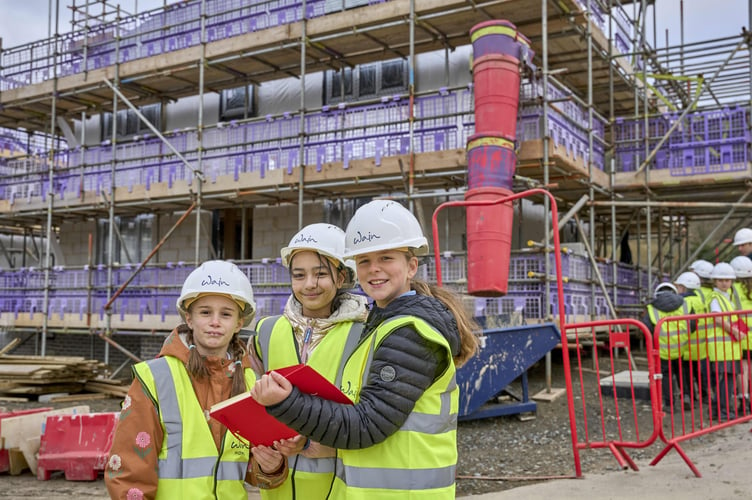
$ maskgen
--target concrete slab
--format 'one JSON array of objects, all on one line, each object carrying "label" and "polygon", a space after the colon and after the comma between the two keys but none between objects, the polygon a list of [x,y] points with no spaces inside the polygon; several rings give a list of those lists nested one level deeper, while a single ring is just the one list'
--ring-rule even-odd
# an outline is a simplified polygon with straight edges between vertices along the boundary
[{"label": "concrete slab", "polygon": [[613,377],[609,375],[600,379],[600,386],[604,395],[613,395],[614,387],[616,391],[617,396],[621,398],[632,398],[632,387],[634,387],[634,392],[635,398],[647,401],[650,401],[650,392],[649,375],[648,371],[633,370],[635,371],[626,370],[616,373]]}]

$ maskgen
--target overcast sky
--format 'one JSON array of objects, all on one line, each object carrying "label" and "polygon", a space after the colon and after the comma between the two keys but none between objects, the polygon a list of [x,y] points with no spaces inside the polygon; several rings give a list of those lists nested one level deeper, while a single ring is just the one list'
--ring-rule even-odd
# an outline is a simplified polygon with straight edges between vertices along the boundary
[{"label": "overcast sky", "polygon": [[[53,15],[56,2],[60,5],[59,23],[60,33],[70,31],[71,11],[67,6],[73,2],[69,0],[0,0],[3,12],[0,16],[0,35],[3,39],[3,47],[7,48],[42,39],[47,37],[50,18],[50,5],[52,5]],[[710,39],[734,35],[741,32],[741,27],[748,24],[748,4],[751,0],[684,0],[684,8],[685,42]],[[679,8],[680,0],[657,0],[658,12],[656,27],[658,47],[665,46],[665,30],[669,28],[670,44],[678,44],[680,39]],[[142,11],[163,6],[165,0],[110,0],[109,4],[118,4],[127,11]],[[648,38],[652,44],[653,37],[652,20],[648,28]],[[85,0],[78,0],[77,4],[82,5]],[[168,0],[168,4],[176,0]]]}]

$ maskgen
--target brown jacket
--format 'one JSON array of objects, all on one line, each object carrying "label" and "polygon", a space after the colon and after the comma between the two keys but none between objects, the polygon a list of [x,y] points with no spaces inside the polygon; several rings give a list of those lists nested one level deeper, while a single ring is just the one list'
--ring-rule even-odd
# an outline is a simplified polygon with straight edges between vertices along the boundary
[{"label": "brown jacket", "polygon": [[[164,434],[157,410],[138,379],[134,379],[122,406],[121,418],[116,430],[104,476],[111,499],[127,499],[129,490],[135,488],[141,491],[144,499],[154,498],[157,490],[158,476],[158,457]],[[210,356],[204,358],[210,375],[207,379],[192,379],[193,389],[202,408],[206,411],[213,405],[230,397],[232,385],[231,375],[235,365],[231,360]],[[245,480],[253,485],[261,485],[267,488],[281,484],[287,476],[287,465],[285,459],[280,470],[270,475],[262,473],[252,457]],[[176,328],[166,339],[158,357],[173,356],[188,364],[189,349]],[[219,451],[227,428],[213,418],[207,421]],[[144,446],[139,450],[134,444],[145,440],[155,445],[150,447]],[[250,368],[249,356],[243,356],[242,368]],[[147,454],[142,450],[151,450]]]}]

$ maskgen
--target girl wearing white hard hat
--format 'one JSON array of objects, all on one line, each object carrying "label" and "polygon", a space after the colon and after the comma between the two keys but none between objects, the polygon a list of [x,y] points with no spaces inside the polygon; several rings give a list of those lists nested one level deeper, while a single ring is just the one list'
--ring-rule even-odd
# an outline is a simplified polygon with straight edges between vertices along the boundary
[{"label": "girl wearing white hard hat", "polygon": [[167,337],[157,358],[133,365],[134,380],[124,401],[105,470],[105,483],[111,498],[180,498],[220,498],[248,500],[244,481],[266,488],[276,487],[287,475],[286,461],[280,453],[269,449],[252,448],[253,458],[249,457],[249,448],[218,422],[207,417],[212,405],[249,390],[256,379],[244,343],[239,338],[240,329],[252,321],[255,311],[252,286],[245,274],[233,263],[222,261],[209,261],[196,268],[186,279],[176,306],[184,322]]},{"label": "girl wearing white hard hat", "polygon": [[[710,389],[707,377],[707,357],[705,320],[691,320],[686,349],[683,350],[681,367],[682,371],[683,405],[685,410],[692,410],[692,401],[697,401],[706,406],[710,400],[708,396]],[[678,292],[683,298],[688,307],[689,314],[705,314],[706,308],[703,300],[698,293],[701,288],[701,280],[693,271],[687,271],[679,275],[673,282]]]},{"label": "girl wearing white hard hat", "polygon": [[[746,327],[741,329],[736,315],[708,318],[707,335],[708,359],[710,363],[710,373],[716,398],[716,405],[712,408],[711,417],[723,421],[730,420],[736,417],[737,411],[735,375],[740,374],[741,342],[746,332]],[[708,312],[713,313],[723,312],[728,313],[736,310],[732,296],[732,286],[736,276],[733,268],[730,264],[722,262],[715,265],[710,275],[714,285],[708,304]]]},{"label": "girl wearing white hard hat", "polygon": [[[259,373],[301,363],[310,365],[331,382],[338,384],[345,363],[359,342],[367,312],[367,301],[364,296],[350,293],[354,283],[354,273],[344,260],[345,234],[341,228],[328,223],[317,223],[306,226],[293,236],[288,245],[281,249],[282,263],[289,269],[292,290],[282,315],[263,318],[258,323],[249,350],[257,355],[263,366]],[[263,499],[297,499],[314,500],[327,498],[335,470],[336,450],[300,436],[275,443],[275,448],[289,457],[290,473],[287,480],[278,488],[260,491]]]},{"label": "girl wearing white hard hat", "polygon": [[371,201],[357,210],[347,227],[345,257],[355,259],[360,286],[373,301],[361,343],[345,365],[342,386],[355,405],[343,405],[300,394],[274,373],[258,381],[252,393],[279,420],[315,440],[338,449],[338,469],[329,498],[370,499],[410,498],[416,495],[427,498],[453,499],[455,494],[456,428],[459,401],[455,375],[457,367],[475,353],[478,341],[473,333],[474,324],[457,299],[445,290],[431,287],[415,279],[419,264],[418,257],[427,253],[428,243],[415,216],[396,201]]},{"label": "girl wearing white hard hat", "polygon": [[[736,307],[740,312],[740,316],[744,321],[748,329],[752,324],[752,260],[745,256],[737,256],[729,262],[733,268],[737,278],[732,287],[733,299]],[[744,415],[748,415],[752,410],[749,394],[750,392],[750,375],[752,371],[750,368],[750,353],[752,349],[752,335],[748,335],[741,343],[742,347],[742,374],[741,378],[742,394],[740,410]]]}]

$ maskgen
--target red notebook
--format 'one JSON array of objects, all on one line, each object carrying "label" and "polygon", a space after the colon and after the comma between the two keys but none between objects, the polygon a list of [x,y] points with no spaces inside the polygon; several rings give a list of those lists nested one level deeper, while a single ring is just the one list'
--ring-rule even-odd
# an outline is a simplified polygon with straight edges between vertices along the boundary
[{"label": "red notebook", "polygon": [[[212,406],[209,413],[214,418],[223,424],[234,434],[248,441],[253,445],[262,445],[271,446],[275,440],[291,438],[299,434],[280,422],[266,412],[266,408],[258,403],[246,392]],[[286,378],[303,393],[314,395],[343,404],[352,404],[351,400],[335,386],[311,367],[307,365],[298,364],[274,370]]]}]

